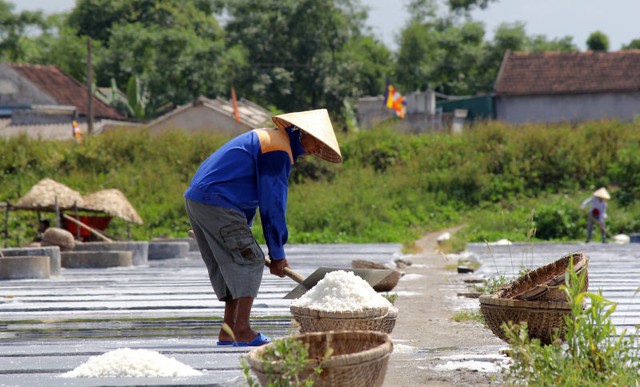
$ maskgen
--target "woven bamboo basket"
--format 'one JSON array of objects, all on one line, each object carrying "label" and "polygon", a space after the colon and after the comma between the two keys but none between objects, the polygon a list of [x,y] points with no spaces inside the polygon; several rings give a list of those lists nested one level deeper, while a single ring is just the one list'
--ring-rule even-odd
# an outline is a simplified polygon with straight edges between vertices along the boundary
[{"label": "woven bamboo basket", "polygon": [[573,253],[564,256],[558,260],[529,272],[513,281],[504,287],[498,290],[497,294],[498,298],[511,299],[516,299],[530,301],[536,300],[541,301],[562,301],[566,300],[566,296],[559,286],[563,285],[565,281],[565,274],[569,268],[570,260],[573,260],[573,270],[578,274],[585,271],[585,283],[582,291],[587,291],[588,287],[588,277],[587,266],[588,260],[585,254],[581,253]]},{"label": "woven bamboo basket", "polygon": [[567,302],[557,301],[530,301],[499,298],[496,294],[480,296],[480,310],[492,332],[498,337],[506,342],[509,342],[502,328],[503,323],[511,322],[515,324],[526,322],[528,326],[528,334],[531,339],[538,338],[542,344],[550,344],[553,340],[554,335],[557,331],[560,339],[564,339],[565,335],[565,327],[564,316],[571,315],[571,307]]},{"label": "woven bamboo basket", "polygon": [[295,320],[298,324],[301,333],[346,330],[351,330],[374,331],[387,333],[391,333],[395,325],[398,313],[396,308],[374,308],[357,311],[341,312],[331,312],[313,309],[305,307],[290,306],[290,310]]},{"label": "woven bamboo basket", "polygon": [[[363,331],[331,331],[329,332],[317,332],[301,334],[293,337],[309,345],[309,356],[311,360],[307,365],[304,372],[299,376],[302,381],[312,374],[312,369],[318,366],[321,358],[325,355],[327,348],[332,348],[333,352],[330,358],[321,363],[323,371],[315,382],[314,386],[336,387],[340,386],[359,387],[382,386],[388,365],[388,360],[393,348],[392,342],[389,335],[381,332]],[[271,382],[277,383],[286,366],[282,361],[263,362],[263,355],[273,343],[251,350],[248,355],[248,362],[253,372],[262,386],[266,386]]]},{"label": "woven bamboo basket", "polygon": [[[404,274],[404,272],[398,270],[392,269],[393,271],[389,275],[373,286],[374,290],[378,292],[388,292],[394,289],[398,283],[400,279]],[[378,263],[365,260],[352,260],[352,267],[355,269],[384,269],[388,270],[391,269],[383,265]]]}]

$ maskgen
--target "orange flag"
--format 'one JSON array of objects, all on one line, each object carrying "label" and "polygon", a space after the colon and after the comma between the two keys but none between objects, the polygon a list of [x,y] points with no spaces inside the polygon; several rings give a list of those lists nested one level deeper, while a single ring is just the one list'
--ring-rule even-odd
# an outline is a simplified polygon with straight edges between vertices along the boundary
[{"label": "orange flag", "polygon": [[239,123],[240,121],[239,113],[237,103],[237,101],[235,89],[232,84],[231,91],[232,99],[232,103],[233,107],[235,120]]}]

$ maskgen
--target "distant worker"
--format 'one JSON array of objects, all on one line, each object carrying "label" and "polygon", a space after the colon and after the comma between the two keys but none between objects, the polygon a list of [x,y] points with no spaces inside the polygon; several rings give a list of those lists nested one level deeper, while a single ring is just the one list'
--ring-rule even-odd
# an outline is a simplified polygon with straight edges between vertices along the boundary
[{"label": "distant worker", "polygon": [[82,144],[82,135],[83,137],[82,130],[76,120],[72,121],[72,125],[73,129],[72,130],[72,134],[78,144]]},{"label": "distant worker", "polygon": [[41,242],[43,233],[50,227],[50,221],[47,219],[40,219],[37,231],[38,233],[34,241],[39,242]]},{"label": "distant worker", "polygon": [[591,239],[594,223],[598,224],[602,238],[602,243],[607,243],[606,238],[607,234],[605,222],[607,205],[607,200],[609,200],[610,196],[606,189],[603,187],[594,192],[591,197],[585,200],[581,205],[581,209],[584,210],[588,207],[587,216],[587,234],[586,243],[589,243]]}]

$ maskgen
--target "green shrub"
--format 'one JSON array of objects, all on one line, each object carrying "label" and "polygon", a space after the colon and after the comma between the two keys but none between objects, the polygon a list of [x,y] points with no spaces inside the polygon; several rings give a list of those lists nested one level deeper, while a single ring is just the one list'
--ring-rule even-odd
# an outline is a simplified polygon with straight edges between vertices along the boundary
[{"label": "green shrub", "polygon": [[586,269],[578,276],[570,265],[565,278],[565,285],[561,287],[564,291],[571,306],[571,316],[565,316],[565,345],[558,339],[548,346],[541,345],[539,340],[528,337],[526,324],[503,326],[511,345],[510,353],[513,363],[510,368],[505,370],[506,380],[515,385],[556,386],[627,386],[636,385],[640,377],[640,344],[637,333],[629,335],[625,330],[619,336],[610,316],[615,312],[616,305],[598,294],[581,291],[586,279]]},{"label": "green shrub", "polygon": [[580,210],[566,200],[561,200],[548,204],[544,204],[538,207],[535,212],[534,219],[537,237],[544,240],[569,240],[578,238],[582,236],[584,227],[583,215]]},{"label": "green shrub", "polygon": [[[410,243],[428,231],[464,224],[460,237],[466,241],[479,242],[506,239],[513,241],[527,240],[531,226],[526,222],[533,210],[536,214],[537,239],[562,240],[580,239],[585,220],[575,213],[581,200],[599,186],[611,187],[609,222],[612,232],[632,232],[638,229],[640,216],[640,181],[638,177],[640,132],[634,123],[596,122],[577,125],[528,125],[513,127],[495,121],[477,125],[459,136],[436,133],[405,134],[394,131],[390,124],[362,132],[338,135],[345,163],[336,166],[313,158],[300,160],[293,168],[287,211],[290,243],[387,242]],[[42,178],[49,177],[85,194],[108,188],[120,189],[145,221],[144,225],[131,227],[132,238],[140,240],[158,236],[183,237],[189,226],[184,210],[183,193],[200,163],[230,138],[202,133],[192,135],[178,130],[156,137],[144,131],[118,131],[88,137],[82,146],[72,141],[41,141],[22,136],[0,140],[0,200],[14,203]],[[10,245],[30,241],[34,234],[28,224],[37,221],[35,213],[14,211],[9,218]],[[115,218],[106,233],[117,239],[126,238],[127,224]],[[262,241],[260,223],[256,218],[254,234]]]}]

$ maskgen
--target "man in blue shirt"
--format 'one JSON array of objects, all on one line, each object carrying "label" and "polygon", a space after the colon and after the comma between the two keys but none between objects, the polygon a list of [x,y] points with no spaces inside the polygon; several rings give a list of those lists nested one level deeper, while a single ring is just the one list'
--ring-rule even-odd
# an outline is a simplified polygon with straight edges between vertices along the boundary
[{"label": "man in blue shirt", "polygon": [[187,214],[204,261],[207,267],[212,286],[219,300],[225,302],[224,323],[232,329],[234,338],[221,328],[218,337],[218,345],[257,346],[271,342],[268,337],[251,329],[250,322],[251,307],[260,287],[265,260],[263,252],[251,232],[250,226],[258,209],[271,263],[270,273],[284,278],[284,268],[288,266],[284,249],[288,234],[285,216],[287,199],[288,181],[292,166],[299,157],[312,154],[327,161],[340,163],[342,158],[337,140],[326,108],[280,115],[272,118],[277,127],[257,129],[241,134],[221,147],[201,164],[184,195]]}]

